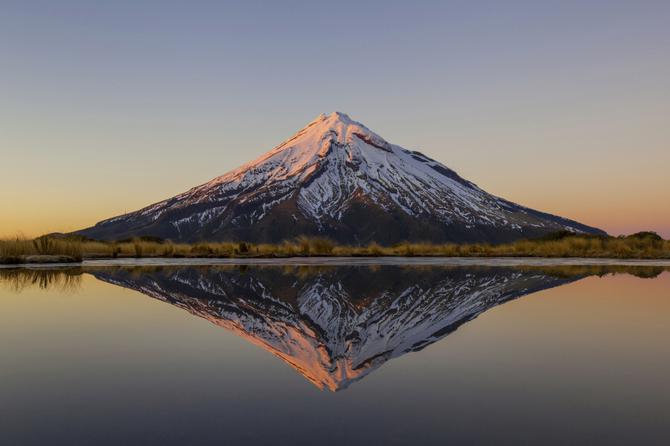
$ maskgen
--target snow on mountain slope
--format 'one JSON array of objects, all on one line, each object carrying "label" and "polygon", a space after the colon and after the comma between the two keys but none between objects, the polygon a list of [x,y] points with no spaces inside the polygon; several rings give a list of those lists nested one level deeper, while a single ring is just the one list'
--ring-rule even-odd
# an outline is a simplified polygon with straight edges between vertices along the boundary
[{"label": "snow on mountain slope", "polygon": [[[525,208],[489,194],[443,165],[423,155],[392,144],[343,113],[336,112],[329,115],[321,115],[289,139],[257,159],[191,190],[135,212],[103,221],[79,233],[96,238],[119,238],[135,235],[154,235],[180,240],[243,238],[252,241],[276,241],[301,234],[330,236],[341,241],[355,242],[407,240],[420,238],[436,241],[482,240],[511,239],[560,230],[597,233],[602,231],[569,220]],[[384,235],[359,223],[372,218],[385,224],[388,233]]]}]

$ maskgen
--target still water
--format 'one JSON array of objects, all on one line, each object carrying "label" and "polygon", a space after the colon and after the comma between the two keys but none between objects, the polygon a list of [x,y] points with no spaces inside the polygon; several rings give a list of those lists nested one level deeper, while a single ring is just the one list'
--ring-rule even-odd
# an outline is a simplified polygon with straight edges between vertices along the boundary
[{"label": "still water", "polygon": [[394,265],[388,266],[218,266],[92,267],[61,269],[0,269],[0,445],[253,444],[668,444],[670,437],[670,272],[667,267],[582,266],[466,267]]}]

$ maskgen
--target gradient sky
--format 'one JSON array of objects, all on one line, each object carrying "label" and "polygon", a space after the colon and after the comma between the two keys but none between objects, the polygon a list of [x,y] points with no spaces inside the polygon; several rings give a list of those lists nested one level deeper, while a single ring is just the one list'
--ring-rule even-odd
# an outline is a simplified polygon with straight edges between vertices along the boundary
[{"label": "gradient sky", "polygon": [[32,1],[0,2],[0,236],[74,230],[166,198],[219,175],[272,148],[322,112],[343,111],[392,142],[436,158],[486,190],[525,205],[578,220],[616,234],[650,229],[670,238],[670,1],[548,1],[322,2]]}]

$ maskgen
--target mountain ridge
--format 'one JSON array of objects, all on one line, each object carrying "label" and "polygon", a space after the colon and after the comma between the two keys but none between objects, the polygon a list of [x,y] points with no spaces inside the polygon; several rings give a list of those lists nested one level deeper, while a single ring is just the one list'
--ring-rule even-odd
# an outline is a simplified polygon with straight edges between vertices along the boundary
[{"label": "mountain ridge", "polygon": [[325,236],[342,243],[361,244],[373,241],[386,244],[404,241],[455,242],[500,242],[543,235],[562,230],[585,233],[604,234],[601,230],[567,219],[531,209],[487,193],[446,166],[417,151],[411,151],[391,143],[342,112],[320,115],[288,139],[256,159],[183,193],[130,213],[108,219],[76,233],[97,239],[120,239],[134,236],[149,235],[180,241],[243,240],[254,242],[277,242],[300,235]]}]

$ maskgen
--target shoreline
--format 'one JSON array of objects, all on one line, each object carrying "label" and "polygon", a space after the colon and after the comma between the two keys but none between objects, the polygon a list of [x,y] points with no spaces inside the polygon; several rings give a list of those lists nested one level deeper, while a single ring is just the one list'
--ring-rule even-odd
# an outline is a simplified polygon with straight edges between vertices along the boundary
[{"label": "shoreline", "polygon": [[169,259],[160,261],[180,262],[189,261],[199,263],[203,261],[237,263],[266,261],[261,258],[279,262],[296,262],[288,259],[338,258],[354,260],[360,258],[466,258],[482,259],[501,258],[566,258],[670,261],[670,242],[651,232],[641,232],[623,237],[614,237],[578,235],[571,233],[557,233],[543,239],[523,240],[503,244],[469,243],[463,244],[401,243],[386,247],[374,242],[361,246],[339,245],[329,239],[303,236],[276,244],[257,244],[246,242],[220,242],[180,243],[146,238],[114,242],[106,242],[60,238],[53,236],[44,236],[34,239],[0,240],[0,264],[76,263],[83,260],[126,261],[130,259]]},{"label": "shoreline", "polygon": [[377,265],[442,266],[499,266],[503,267],[526,266],[576,266],[607,265],[632,266],[670,267],[670,259],[630,259],[608,258],[563,257],[475,257],[414,256],[410,257],[396,256],[356,256],[352,257],[334,256],[313,256],[309,257],[296,257],[210,258],[204,257],[170,258],[165,257],[85,259],[79,262],[43,262],[0,264],[1,269],[22,268],[89,267],[143,266],[195,266],[242,265],[277,266],[287,265],[294,266],[373,266]]}]

